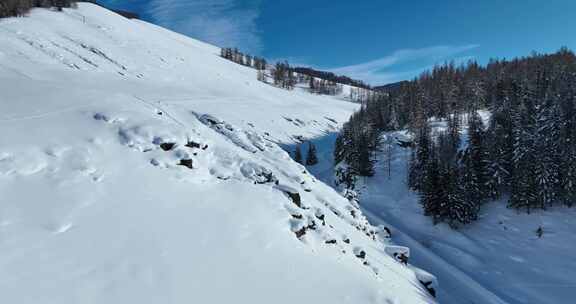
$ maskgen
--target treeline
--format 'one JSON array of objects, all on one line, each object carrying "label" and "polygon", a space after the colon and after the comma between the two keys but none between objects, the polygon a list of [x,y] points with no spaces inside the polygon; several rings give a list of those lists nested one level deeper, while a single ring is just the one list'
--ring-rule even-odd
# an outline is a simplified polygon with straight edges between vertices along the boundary
[{"label": "treeline", "polygon": [[343,85],[349,85],[353,86],[350,92],[350,100],[357,102],[365,102],[370,98],[370,94],[375,94],[368,85],[358,80],[354,80],[345,76],[339,76],[329,72],[318,71],[310,68],[296,67],[291,66],[287,61],[280,61],[271,66],[267,62],[264,58],[258,57],[243,53],[236,48],[221,48],[221,57],[242,65],[258,69],[257,80],[267,83],[271,83],[280,88],[291,90],[295,88],[297,84],[307,85],[310,92],[314,94],[329,95],[340,95],[343,91]]},{"label": "treeline", "polygon": [[312,166],[317,165],[319,161],[317,157],[317,152],[316,147],[312,142],[308,142],[308,149],[306,158],[304,159],[301,149],[300,145],[297,146],[294,152],[294,160],[299,163],[308,166]]},{"label": "treeline", "polygon": [[371,89],[367,88],[359,87],[351,87],[350,90],[349,95],[349,99],[352,101],[364,104],[373,101],[378,100],[382,97],[379,95],[385,94],[385,93]]},{"label": "treeline", "polygon": [[329,95],[340,95],[343,91],[343,85],[333,81],[323,79],[319,79],[312,76],[300,73],[286,61],[282,62],[277,62],[271,70],[270,72],[275,86],[289,90],[293,89],[297,84],[308,85],[308,91],[314,94]]},{"label": "treeline", "polygon": [[254,56],[247,54],[245,54],[236,48],[221,48],[221,57],[229,60],[236,63],[259,70],[265,70],[267,65],[266,59],[260,57]]},{"label": "treeline", "polygon": [[72,0],[0,0],[0,18],[11,17],[16,17],[23,16],[28,13],[30,9],[38,7],[51,8],[56,8],[57,10],[61,10],[67,7],[71,7],[75,5],[76,1]]},{"label": "treeline", "polygon": [[362,81],[353,79],[346,76],[337,75],[331,72],[321,71],[316,70],[311,68],[303,67],[295,67],[294,70],[297,73],[308,76],[334,83],[343,84],[361,88],[370,89],[370,86]]},{"label": "treeline", "polygon": [[[380,132],[407,128],[414,136],[408,175],[409,187],[418,192],[426,215],[433,217],[435,222],[446,222],[455,227],[475,220],[482,205],[487,201],[506,198],[508,206],[529,212],[535,208],[542,209],[556,205],[571,206],[576,203],[576,57],[572,51],[564,48],[556,53],[548,55],[537,54],[509,61],[492,59],[484,68],[473,61],[458,67],[451,63],[439,66],[412,81],[404,83],[398,88],[365,103],[362,109],[345,125],[335,150],[336,161],[345,160],[358,175],[372,175],[373,153],[378,149]],[[478,114],[479,110],[489,110],[490,117],[486,124]],[[446,128],[433,128],[430,121],[442,122]]]},{"label": "treeline", "polygon": [[286,60],[285,62],[277,62],[271,71],[272,77],[273,77],[274,85],[281,88],[290,90],[293,89],[298,81],[297,76],[294,72],[293,68],[289,64]]},{"label": "treeline", "polygon": [[331,81],[322,79],[317,79],[311,76],[307,76],[309,84],[309,89],[311,93],[325,95],[340,95],[343,91],[343,85],[336,82]]}]

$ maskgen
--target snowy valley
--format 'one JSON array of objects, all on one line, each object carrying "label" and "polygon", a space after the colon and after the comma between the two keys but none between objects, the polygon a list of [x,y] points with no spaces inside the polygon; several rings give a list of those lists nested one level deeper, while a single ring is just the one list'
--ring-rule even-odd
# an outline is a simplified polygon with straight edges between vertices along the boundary
[{"label": "snowy valley", "polygon": [[[530,214],[507,208],[505,200],[490,202],[482,209],[478,221],[455,230],[444,224],[434,225],[432,219],[424,214],[417,193],[409,189],[406,183],[411,150],[398,144],[413,139],[406,131],[385,132],[381,137],[382,147],[375,157],[374,177],[358,177],[356,185],[362,211],[373,225],[382,225],[390,228],[394,243],[411,248],[410,263],[434,274],[438,279],[437,300],[442,303],[565,303],[572,295],[576,265],[571,258],[575,253],[573,246],[576,240],[572,232],[576,227],[576,210],[560,207],[534,211]],[[334,159],[333,155],[336,133],[313,140],[318,152],[319,164],[310,168],[310,172],[326,183],[340,189],[336,186],[333,167]],[[446,121],[433,121],[436,132],[446,129]],[[538,227],[543,227],[543,234],[540,238],[537,233]],[[483,113],[484,121],[488,120],[488,113]]]},{"label": "snowy valley", "polygon": [[[93,4],[79,3],[79,7],[61,12],[35,8],[28,17],[0,19],[0,268],[0,294],[5,303],[361,303],[436,303],[426,286],[437,287],[432,274],[395,260],[393,253],[404,248],[395,246],[383,229],[370,224],[354,200],[350,201],[295,162],[279,145],[292,145],[302,139],[315,139],[337,131],[360,106],[337,97],[314,95],[299,89],[288,91],[257,81],[256,71],[220,58],[220,49],[142,21],[127,19]],[[411,255],[418,257],[418,248]]]}]

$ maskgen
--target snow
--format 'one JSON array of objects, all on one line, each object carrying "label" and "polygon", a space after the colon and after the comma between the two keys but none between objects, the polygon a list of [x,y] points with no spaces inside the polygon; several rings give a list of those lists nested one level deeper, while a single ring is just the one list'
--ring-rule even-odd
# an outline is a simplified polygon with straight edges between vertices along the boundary
[{"label": "snow", "polygon": [[[479,220],[456,231],[443,224],[434,225],[429,217],[424,216],[416,194],[406,187],[406,171],[410,154],[409,149],[394,145],[392,150],[391,173],[389,177],[385,152],[379,154],[374,177],[359,179],[360,204],[364,213],[373,225],[384,225],[391,229],[393,242],[410,248],[410,263],[434,274],[438,279],[438,302],[443,303],[569,303],[574,296],[576,265],[573,258],[576,253],[576,237],[573,232],[576,228],[576,210],[568,208],[552,208],[527,214],[508,209],[504,201],[492,202],[482,207]],[[320,163],[318,169],[310,168],[320,180],[330,184],[334,177],[327,164],[332,162],[331,156],[333,135],[313,141],[317,146]],[[383,134],[383,142],[388,138],[408,139],[409,135],[404,131]],[[445,122],[433,121],[434,130],[445,128]],[[489,118],[489,112],[480,112],[482,118],[486,123]],[[541,225],[544,232],[540,239],[536,232]],[[464,142],[467,137],[466,130],[462,133]]]},{"label": "snow", "polygon": [[[359,106],[333,97],[311,95],[301,90],[287,91],[256,81],[256,71],[219,58],[217,48],[137,20],[128,20],[92,4],[80,3],[78,9],[60,13],[42,9],[34,10],[28,18],[0,19],[0,228],[0,293],[5,303],[314,303],[435,303],[418,279],[423,276],[417,269],[400,264],[384,251],[390,244],[369,232],[375,231],[357,207],[292,160],[278,144],[293,144],[300,138],[314,138],[337,130]],[[285,191],[297,192],[303,205],[297,206]],[[354,254],[359,248],[367,255],[361,259]],[[305,234],[297,237],[294,228],[305,229]]]}]

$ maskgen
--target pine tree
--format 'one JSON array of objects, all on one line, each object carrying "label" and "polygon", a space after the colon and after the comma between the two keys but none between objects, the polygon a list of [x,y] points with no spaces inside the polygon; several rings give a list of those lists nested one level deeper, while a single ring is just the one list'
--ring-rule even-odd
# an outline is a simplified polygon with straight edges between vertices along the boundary
[{"label": "pine tree", "polygon": [[420,197],[420,202],[423,207],[424,215],[433,217],[434,225],[443,220],[442,219],[442,209],[447,197],[444,190],[447,187],[443,187],[441,183],[445,180],[441,179],[440,167],[438,160],[433,156],[426,165],[425,171],[420,189],[419,193]]},{"label": "pine tree", "polygon": [[462,183],[458,176],[458,169],[454,166],[449,166],[445,169],[443,178],[447,188],[447,200],[442,213],[452,228],[457,228],[463,224],[468,224],[477,219],[480,208],[480,205],[476,202],[467,198],[467,189],[464,188]]},{"label": "pine tree", "polygon": [[463,159],[463,164],[464,170],[463,174],[464,188],[466,192],[466,199],[471,203],[479,205],[487,198],[488,190],[487,186],[489,178],[488,161],[488,154],[484,142],[484,136],[483,123],[476,109],[473,109],[469,115],[468,122],[468,147]]},{"label": "pine tree", "polygon": [[416,190],[420,190],[426,177],[425,175],[427,166],[430,159],[432,145],[430,135],[430,130],[428,124],[424,123],[423,127],[418,131],[418,135],[416,139],[416,146],[413,154],[411,159],[410,166],[408,174],[408,184],[411,189]]},{"label": "pine tree", "polygon": [[[390,131],[405,126],[414,137],[408,171],[408,186],[419,192],[425,213],[434,217],[435,222],[443,221],[455,226],[474,221],[483,202],[509,196],[508,207],[530,211],[536,208],[544,208],[559,203],[571,206],[576,203],[576,93],[576,55],[565,47],[556,53],[548,55],[537,54],[514,60],[491,60],[485,68],[472,61],[458,68],[452,62],[435,68],[413,80],[386,89],[385,94],[375,94],[363,89],[350,90],[350,98],[362,103],[362,109],[352,117],[343,130],[335,158],[344,160],[355,174],[364,171],[363,164],[369,164],[378,145],[373,143],[381,131]],[[461,146],[461,117],[468,112],[468,140]],[[447,121],[447,130],[439,132],[427,125],[434,119]],[[490,121],[486,130],[478,113],[479,109],[491,111]],[[321,82],[317,90],[330,94],[333,90],[331,82]]]},{"label": "pine tree", "polygon": [[523,91],[523,99],[519,108],[514,114],[514,133],[513,137],[514,147],[513,155],[511,195],[510,197],[509,206],[518,209],[524,209],[529,213],[534,207],[538,207],[537,196],[538,183],[534,175],[536,162],[534,149],[535,145],[534,143],[536,131],[536,122],[534,115],[533,100]]},{"label": "pine tree", "polygon": [[556,201],[559,184],[559,169],[558,165],[560,156],[559,152],[561,151],[559,135],[560,124],[558,120],[559,114],[556,110],[558,108],[550,103],[545,103],[537,107],[537,132],[535,140],[535,157],[538,161],[535,165],[534,175],[537,181],[538,189],[537,195],[538,199],[538,207],[543,209],[552,205]]},{"label": "pine tree", "polygon": [[317,152],[316,149],[315,145],[311,142],[309,142],[309,147],[306,160],[306,165],[309,166],[313,166],[317,164],[318,164]]},{"label": "pine tree", "polygon": [[334,166],[338,165],[340,163],[345,160],[345,155],[347,151],[347,149],[345,146],[345,138],[343,133],[342,132],[344,132],[344,128],[337,137],[335,142],[333,154],[334,160]]},{"label": "pine tree", "polygon": [[561,140],[560,145],[561,149],[559,157],[559,173],[560,187],[559,192],[560,200],[564,205],[573,206],[576,202],[576,162],[574,161],[576,158],[576,96],[575,91],[576,79],[572,79],[567,76],[563,81],[563,86],[561,87],[560,102],[560,120],[561,124],[559,130]]},{"label": "pine tree", "polygon": [[294,161],[295,161],[301,164],[303,163],[303,158],[300,145],[298,145],[295,150],[294,153]]}]

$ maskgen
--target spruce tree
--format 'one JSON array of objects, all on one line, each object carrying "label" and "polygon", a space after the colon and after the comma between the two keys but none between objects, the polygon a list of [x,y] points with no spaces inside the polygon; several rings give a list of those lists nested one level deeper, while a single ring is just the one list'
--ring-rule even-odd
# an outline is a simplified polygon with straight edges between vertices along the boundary
[{"label": "spruce tree", "polygon": [[309,142],[309,147],[306,160],[306,165],[309,166],[313,166],[317,164],[318,164],[317,152],[316,149],[315,145],[311,142]]},{"label": "spruce tree", "polygon": [[410,168],[408,174],[408,183],[410,188],[414,190],[420,190],[426,177],[425,175],[427,166],[430,159],[432,144],[430,136],[430,131],[428,123],[424,123],[418,133],[416,140],[416,145],[415,150],[411,159]]},{"label": "spruce tree", "polygon": [[303,163],[303,158],[300,145],[298,145],[295,150],[294,153],[294,161],[295,161],[301,164]]},{"label": "spruce tree", "polygon": [[484,136],[483,123],[476,109],[473,109],[469,115],[468,122],[468,147],[463,159],[463,174],[464,188],[466,192],[466,199],[471,203],[479,205],[487,198],[488,190],[487,186],[489,178],[488,162],[489,162],[487,150],[484,141]]}]

